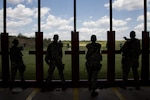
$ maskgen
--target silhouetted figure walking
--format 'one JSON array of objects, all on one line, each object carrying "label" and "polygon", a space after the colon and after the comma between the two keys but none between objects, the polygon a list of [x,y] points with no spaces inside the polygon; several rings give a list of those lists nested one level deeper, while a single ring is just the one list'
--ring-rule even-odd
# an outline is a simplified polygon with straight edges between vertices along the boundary
[{"label": "silhouetted figure walking", "polygon": [[98,73],[100,70],[102,65],[101,65],[100,61],[102,61],[102,56],[100,52],[101,46],[101,44],[97,43],[96,44],[97,37],[96,39],[96,35],[92,35],[91,37],[91,41],[92,43],[87,44],[86,47],[88,50],[86,56],[87,61],[86,62],[86,68],[88,73],[89,89],[90,90],[92,89],[91,97],[92,95],[93,97],[98,95],[98,93],[94,91],[97,89],[97,77]]},{"label": "silhouetted figure walking", "polygon": [[140,53],[141,55],[140,48],[140,42],[139,40],[135,38],[136,34],[134,31],[131,31],[130,34],[130,39],[126,38],[124,39],[127,40],[124,44],[122,48],[121,47],[122,57],[122,65],[123,75],[123,79],[124,83],[123,84],[123,88],[126,88],[127,80],[128,80],[128,76],[130,69],[131,67],[132,69],[135,83],[135,86],[137,90],[140,89],[139,82],[139,77],[138,70],[137,70],[139,66],[139,60],[138,62],[139,58]]},{"label": "silhouetted figure walking", "polygon": [[55,69],[56,65],[59,72],[59,75],[62,82],[62,90],[63,90],[67,89],[65,87],[65,81],[63,72],[64,68],[64,64],[62,62],[62,50],[63,44],[60,42],[58,42],[59,37],[58,35],[54,35],[53,40],[55,40],[51,43],[49,45],[47,49],[47,51],[45,59],[46,62],[49,66],[48,72],[48,76],[46,80],[46,83],[49,89],[50,89],[54,88],[52,86],[52,81],[53,73]]},{"label": "silhouetted figure walking", "polygon": [[15,77],[17,72],[18,69],[19,71],[20,79],[22,83],[23,86],[25,81],[24,79],[24,75],[25,67],[22,57],[23,55],[21,51],[23,50],[23,47],[18,47],[19,43],[18,39],[14,39],[12,43],[13,43],[13,45],[10,49],[10,53],[11,67],[11,81],[10,79],[11,83],[10,85],[12,86],[9,88],[13,88],[14,86]]}]

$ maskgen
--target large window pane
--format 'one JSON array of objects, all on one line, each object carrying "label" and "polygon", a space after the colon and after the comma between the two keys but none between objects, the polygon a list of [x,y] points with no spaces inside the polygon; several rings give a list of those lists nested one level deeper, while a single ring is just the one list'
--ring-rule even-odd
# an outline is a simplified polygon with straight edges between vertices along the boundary
[{"label": "large window pane", "polygon": [[[147,0],[147,30],[149,33],[149,52],[150,50],[150,0]],[[150,61],[150,52],[149,54],[149,63]],[[150,62],[149,65],[150,67]],[[150,74],[150,73],[149,72],[149,74]]]},{"label": "large window pane", "polygon": [[[90,43],[90,39],[93,34],[97,36],[97,42],[101,43],[102,47],[102,50],[106,50],[106,48],[107,32],[109,28],[109,11],[106,5],[110,2],[107,0],[100,0],[96,1],[86,0],[77,0],[77,30],[79,31],[80,41],[80,50],[88,51],[87,50],[85,46],[89,43]],[[81,54],[80,57],[80,69],[79,67],[80,75],[80,79],[87,79],[87,73],[85,65],[86,59],[85,60],[85,55]],[[106,54],[103,54],[103,59],[102,63],[103,65],[101,71],[99,72],[98,77],[99,79],[104,78],[106,78],[107,72],[107,58]]]},{"label": "large window pane", "polygon": [[[18,38],[20,45],[18,46],[24,46],[22,45],[26,44],[26,46],[22,52],[23,54],[23,59],[26,66],[26,70],[24,74],[25,74],[24,76],[26,80],[35,80],[35,69],[36,71],[35,62],[35,55],[30,55],[29,53],[30,49],[31,51],[35,51],[35,33],[37,30],[37,1],[30,2],[28,1],[17,1],[7,0],[7,31],[9,34],[9,47],[13,46],[12,45],[12,42],[14,38]],[[18,72],[16,79],[19,79],[19,74]]]},{"label": "large window pane", "polygon": [[[4,32],[3,31],[3,1],[1,1],[0,4],[0,33]],[[0,54],[0,79],[2,79],[2,71],[1,73],[2,69],[1,56]],[[1,35],[0,37],[0,53],[1,51]]]},{"label": "large window pane", "polygon": [[[69,54],[65,54],[65,51],[71,50],[71,31],[73,31],[73,0],[40,0],[42,1],[41,4],[42,4],[41,9],[42,13],[41,18],[41,27],[44,34],[44,39],[50,40],[46,43],[48,44],[44,44],[44,50],[46,50],[49,43],[53,41],[53,36],[54,34],[58,34],[59,35],[59,39],[63,44],[63,62],[65,65],[64,73],[65,79],[70,80],[71,78],[71,59],[71,55]],[[48,65],[47,65],[44,60],[44,77],[46,78],[48,74],[47,72],[48,70]],[[56,68],[54,72],[53,79],[60,79],[59,76],[57,68]]]},{"label": "large window pane", "polygon": [[[139,3],[136,1],[125,1],[121,3],[120,4],[121,0],[115,1],[117,0],[113,0],[113,30],[115,30],[116,34],[116,39],[115,46],[116,50],[120,50],[121,46],[123,45],[125,41],[123,37],[131,38],[130,37],[129,35],[132,30],[136,32],[136,38],[140,39],[141,41],[142,37],[142,31],[144,30],[143,19],[143,2]],[[122,73],[121,62],[121,58],[122,58],[121,54],[116,54],[116,59],[115,64],[116,62],[115,71],[115,77],[118,78],[122,78]],[[140,55],[139,64],[140,62],[139,69],[139,73],[140,75],[141,65],[141,57]],[[133,78],[132,71],[131,69],[130,71],[129,78]],[[141,46],[142,48],[142,45]]]},{"label": "large window pane", "polygon": [[[1,54],[0,56],[0,79],[2,79],[2,63],[1,60],[2,62],[1,58]],[[1,45],[0,47],[0,52],[1,50]],[[1,37],[0,36],[0,38],[1,38]],[[1,43],[1,42],[0,41],[0,43]]]}]

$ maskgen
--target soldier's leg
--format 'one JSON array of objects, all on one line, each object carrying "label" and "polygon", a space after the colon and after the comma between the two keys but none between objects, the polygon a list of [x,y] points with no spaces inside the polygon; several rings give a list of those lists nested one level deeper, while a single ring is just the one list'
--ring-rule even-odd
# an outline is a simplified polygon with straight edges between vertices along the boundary
[{"label": "soldier's leg", "polygon": [[57,68],[59,72],[59,76],[62,82],[62,84],[65,84],[65,82],[63,70],[63,65],[61,61],[58,61],[57,64]]},{"label": "soldier's leg", "polygon": [[47,76],[45,84],[44,88],[45,88],[49,91],[53,91],[54,89],[53,84],[52,86],[52,81],[53,73],[55,69],[55,64],[54,64],[51,62],[49,66],[48,73],[48,78]]},{"label": "soldier's leg", "polygon": [[21,82],[25,82],[24,77],[24,71],[19,71],[20,78]]},{"label": "soldier's leg", "polygon": [[65,80],[63,71],[64,69],[64,65],[63,65],[61,60],[58,60],[57,63],[57,68],[59,72],[59,76],[61,80],[62,90],[66,90],[66,88],[67,88],[65,84]]},{"label": "soldier's leg", "polygon": [[25,82],[24,77],[24,72],[25,70],[24,65],[21,61],[19,65],[18,63],[18,66],[17,66],[19,70],[20,79],[23,84]]},{"label": "soldier's leg", "polygon": [[11,82],[14,82],[17,71],[17,64],[15,62],[11,62]]},{"label": "soldier's leg", "polygon": [[88,74],[88,79],[89,91],[91,91],[92,83],[92,78],[91,80],[92,74],[92,72],[91,71],[87,72]]},{"label": "soldier's leg", "polygon": [[52,61],[49,66],[48,72],[48,76],[46,80],[46,84],[50,85],[52,80],[53,73],[55,69],[55,65]]},{"label": "soldier's leg", "polygon": [[24,70],[21,68],[19,68],[19,73],[21,84],[22,89],[23,88],[27,88],[26,87],[24,76]]},{"label": "soldier's leg", "polygon": [[11,90],[14,86],[15,77],[17,72],[17,67],[15,62],[11,62],[11,75],[10,84],[10,88]]},{"label": "soldier's leg", "polygon": [[126,87],[128,79],[128,75],[130,70],[130,64],[126,63],[122,65],[123,75],[123,87]]},{"label": "soldier's leg", "polygon": [[97,87],[97,77],[98,71],[96,70],[94,71],[92,71],[91,82],[92,84],[91,85],[92,87],[91,88],[95,90]]},{"label": "soldier's leg", "polygon": [[140,85],[139,76],[138,69],[137,71],[138,67],[139,66],[133,66],[132,69],[134,78],[135,84],[136,89],[139,89]]},{"label": "soldier's leg", "polygon": [[93,72],[92,70],[92,74],[91,85],[92,91],[91,96],[95,97],[96,96],[99,94],[95,91],[97,88],[97,78],[98,70],[94,70]]},{"label": "soldier's leg", "polygon": [[91,90],[91,83],[92,71],[88,62],[86,62],[86,68],[88,76],[88,78],[89,90]]}]

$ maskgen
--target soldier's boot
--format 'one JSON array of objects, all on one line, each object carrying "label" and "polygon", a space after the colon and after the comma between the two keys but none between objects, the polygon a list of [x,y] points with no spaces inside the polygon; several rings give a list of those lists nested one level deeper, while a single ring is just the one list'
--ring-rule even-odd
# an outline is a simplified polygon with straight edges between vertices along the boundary
[{"label": "soldier's boot", "polygon": [[91,85],[92,85],[91,81],[91,77],[89,77],[88,80],[89,89],[87,90],[91,91],[92,90]]},{"label": "soldier's boot", "polygon": [[9,89],[12,90],[15,86],[15,77],[12,76],[9,82]]},{"label": "soldier's boot", "polygon": [[59,69],[59,76],[61,80],[62,91],[65,91],[67,88],[65,82],[64,74],[63,73],[63,69]]},{"label": "soldier's boot", "polygon": [[128,89],[126,88],[127,84],[127,79],[125,78],[123,78],[123,81],[120,87],[120,88],[124,89]]},{"label": "soldier's boot", "polygon": [[68,87],[64,84],[62,84],[62,91],[65,91],[67,88]]},{"label": "soldier's boot", "polygon": [[47,91],[53,91],[55,89],[52,83],[52,80],[51,79],[53,78],[49,77],[46,79],[46,87]]},{"label": "soldier's boot", "polygon": [[91,95],[92,97],[96,97],[98,94],[95,90],[96,89],[93,89]]},{"label": "soldier's boot", "polygon": [[62,87],[62,91],[65,91],[67,88],[65,81],[64,76],[61,77],[62,82],[61,83]]},{"label": "soldier's boot", "polygon": [[23,89],[27,88],[24,77],[22,74],[20,78],[21,82],[21,86],[22,88]]},{"label": "soldier's boot", "polygon": [[91,82],[89,82],[89,91],[93,90],[92,89],[91,86]]},{"label": "soldier's boot", "polygon": [[122,89],[126,89],[126,85],[123,81],[123,84],[121,86]]},{"label": "soldier's boot", "polygon": [[140,90],[140,84],[138,80],[136,83],[135,89],[137,90]]},{"label": "soldier's boot", "polygon": [[41,92],[45,92],[46,86],[46,82],[43,82],[41,88]]},{"label": "soldier's boot", "polygon": [[135,86],[136,90],[140,90],[140,86],[136,86],[136,88]]}]

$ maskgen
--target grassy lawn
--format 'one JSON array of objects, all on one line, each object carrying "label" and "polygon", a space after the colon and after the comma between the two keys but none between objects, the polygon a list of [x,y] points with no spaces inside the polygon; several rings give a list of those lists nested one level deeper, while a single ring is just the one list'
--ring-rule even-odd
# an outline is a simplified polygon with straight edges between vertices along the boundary
[{"label": "grassy lawn", "polygon": [[[35,71],[36,67],[35,66],[35,55],[29,55],[28,52],[30,50],[24,50],[23,53],[24,54],[23,58],[26,65],[25,78],[27,80],[31,80],[35,79],[36,76]],[[64,75],[65,75],[65,79],[71,79],[71,55],[67,55],[63,54],[63,63],[65,64]],[[79,60],[80,58],[80,69],[79,67],[80,73],[80,79],[87,79],[87,74],[85,66],[86,59],[85,58],[85,54],[81,54]],[[121,54],[116,54],[115,61],[116,65],[115,66],[115,77],[118,78],[122,78],[121,60]],[[107,78],[107,56],[106,54],[102,54],[103,58],[102,65],[103,65],[101,71],[99,73],[98,78],[103,78],[103,79]],[[44,60],[44,78],[48,77],[47,76],[48,65],[47,65]],[[59,79],[58,72],[59,71],[55,70],[54,75],[54,79]],[[140,64],[139,71],[140,73],[141,67],[141,56],[139,60]],[[67,48],[65,45],[63,48],[63,53],[67,50]],[[83,45],[81,48],[80,46],[80,50],[85,50],[86,52],[86,49]],[[1,78],[1,64],[0,66],[0,80]],[[131,71],[129,77],[131,78],[133,77]],[[102,47],[103,51],[104,49],[105,44],[101,44],[103,45],[103,49]],[[0,65],[1,63],[1,56],[0,58]],[[44,54],[43,59],[45,56]],[[46,50],[46,49],[47,48],[43,49]],[[17,77],[18,79],[18,76]]]}]

